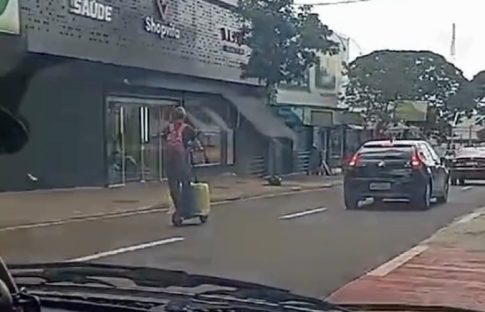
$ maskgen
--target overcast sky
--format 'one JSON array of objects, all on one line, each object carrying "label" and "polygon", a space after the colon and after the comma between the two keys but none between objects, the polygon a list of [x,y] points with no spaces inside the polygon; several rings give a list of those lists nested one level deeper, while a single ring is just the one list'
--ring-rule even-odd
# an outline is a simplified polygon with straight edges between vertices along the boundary
[{"label": "overcast sky", "polygon": [[[456,55],[456,65],[463,70],[466,76],[470,78],[478,72],[485,69],[485,0],[371,0],[367,2],[329,6],[316,6],[315,11],[319,13],[322,21],[336,31],[354,39],[363,51],[359,51],[355,44],[351,44],[351,56],[356,57],[361,53],[366,54],[379,49],[393,49],[430,50],[449,58],[451,42],[452,25],[454,21],[457,26]],[[332,2],[339,0],[295,0],[299,3]]]}]

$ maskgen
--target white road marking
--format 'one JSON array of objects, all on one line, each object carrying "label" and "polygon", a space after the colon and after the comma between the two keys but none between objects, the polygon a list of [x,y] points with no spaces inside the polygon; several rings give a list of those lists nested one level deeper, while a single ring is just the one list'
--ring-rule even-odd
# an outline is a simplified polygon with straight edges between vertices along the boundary
[{"label": "white road marking", "polygon": [[279,219],[284,220],[286,220],[301,217],[312,214],[323,212],[327,210],[327,208],[325,208],[321,207],[323,208],[319,208],[308,210],[302,211],[281,216]]},{"label": "white road marking", "polygon": [[456,224],[460,224],[467,223],[480,216],[484,213],[480,211],[478,211],[466,215],[459,219],[456,223]]},{"label": "white road marking", "polygon": [[430,247],[423,245],[418,245],[399,255],[393,259],[387,262],[373,270],[367,273],[368,276],[381,277],[388,275],[391,272],[404,264],[425,251]]},{"label": "white road marking", "polygon": [[[0,228],[0,233],[3,232],[38,228],[61,225],[73,223],[120,218],[137,215],[149,214],[163,212],[168,212],[169,208],[157,208],[151,209],[143,207],[138,210],[133,210],[105,215],[98,215],[76,216],[78,217],[59,220],[55,220],[37,223],[16,225]],[[236,201],[239,202],[286,196],[297,194],[302,194],[314,192],[331,187],[336,184],[329,184],[319,188],[296,191],[292,191],[273,194],[267,194],[233,200],[227,200],[211,203],[211,206],[217,206],[232,203]]]},{"label": "white road marking", "polygon": [[85,262],[116,255],[129,252],[150,248],[157,246],[169,244],[183,241],[185,239],[182,237],[172,237],[174,238],[169,238],[142,244],[125,247],[109,251],[96,253],[94,254],[67,260],[67,262]]},{"label": "white road marking", "polygon": [[461,190],[464,191],[470,190],[472,187],[470,186],[465,186],[464,188],[463,186]]},{"label": "white road marking", "polygon": [[126,217],[134,215],[138,215],[149,214],[168,211],[168,208],[155,208],[151,209],[147,208],[140,208],[140,210],[131,211],[115,213],[106,215],[102,215],[80,216],[73,218],[61,220],[56,220],[43,222],[39,223],[10,226],[0,228],[0,232],[6,232],[10,231],[46,227],[74,223],[90,221],[110,219]]}]

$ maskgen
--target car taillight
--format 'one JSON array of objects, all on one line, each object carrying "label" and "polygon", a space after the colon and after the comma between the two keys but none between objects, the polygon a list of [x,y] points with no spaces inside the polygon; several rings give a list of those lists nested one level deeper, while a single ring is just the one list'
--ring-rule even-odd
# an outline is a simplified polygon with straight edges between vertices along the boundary
[{"label": "car taillight", "polygon": [[418,169],[422,167],[423,163],[423,162],[417,150],[414,150],[412,155],[411,157],[411,161],[410,163],[412,168],[414,169]]},{"label": "car taillight", "polygon": [[349,162],[349,167],[355,167],[357,165],[358,159],[358,154],[354,154]]}]

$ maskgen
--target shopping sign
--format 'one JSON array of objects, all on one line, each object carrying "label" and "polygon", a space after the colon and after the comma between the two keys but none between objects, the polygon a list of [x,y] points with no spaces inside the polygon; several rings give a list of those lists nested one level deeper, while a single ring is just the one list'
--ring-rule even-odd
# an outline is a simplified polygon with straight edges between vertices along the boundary
[{"label": "shopping sign", "polygon": [[181,35],[181,31],[172,23],[167,20],[168,0],[155,0],[155,5],[158,12],[159,18],[151,16],[146,16],[144,19],[144,27],[145,31],[155,34],[161,38],[159,39],[169,38],[176,39],[180,39]]},{"label": "shopping sign", "polygon": [[18,0],[0,0],[0,32],[4,32],[9,33],[18,34],[20,33],[19,12],[19,7]]}]

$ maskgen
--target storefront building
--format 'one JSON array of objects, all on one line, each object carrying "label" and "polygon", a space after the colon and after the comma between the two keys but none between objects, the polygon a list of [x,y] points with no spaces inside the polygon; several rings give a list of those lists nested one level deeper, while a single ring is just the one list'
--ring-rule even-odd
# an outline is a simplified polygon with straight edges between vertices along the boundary
[{"label": "storefront building", "polygon": [[335,34],[332,39],[340,44],[340,52],[335,55],[320,55],[318,64],[309,69],[303,83],[297,84],[283,84],[279,86],[277,100],[274,109],[290,128],[294,130],[298,138],[295,147],[295,158],[294,171],[305,171],[308,163],[311,148],[314,146],[321,150],[324,158],[330,166],[339,167],[345,153],[345,144],[346,126],[342,123],[344,119],[340,116],[344,110],[339,107],[339,98],[343,91],[345,77],[343,76],[344,64],[349,61],[349,40]]},{"label": "storefront building", "polygon": [[[23,58],[34,64],[50,64],[34,74],[22,99],[20,113],[28,120],[31,133],[29,142],[22,151],[14,155],[2,156],[0,162],[0,191],[85,186],[114,186],[134,182],[159,181],[164,179],[163,145],[159,134],[168,123],[170,111],[177,105],[186,106],[191,123],[199,130],[206,151],[193,157],[201,173],[227,171],[248,172],[254,159],[262,159],[268,163],[268,144],[273,140],[294,140],[294,133],[264,105],[264,98],[257,82],[240,79],[240,63],[247,59],[247,48],[239,45],[237,38],[239,29],[232,5],[222,1],[205,1],[189,0],[184,2],[165,0],[112,1],[56,0],[52,1],[18,0],[20,27],[16,35],[0,34],[0,44],[5,40],[15,40],[17,49],[8,58]],[[2,48],[0,55],[3,59],[7,57]]]}]

